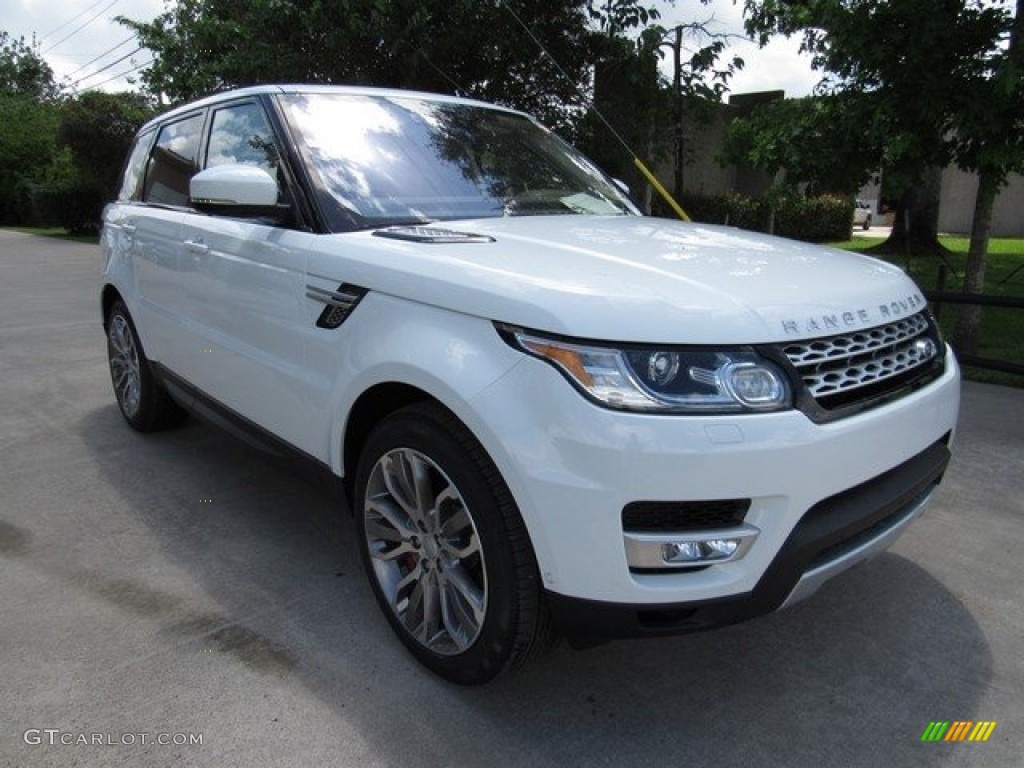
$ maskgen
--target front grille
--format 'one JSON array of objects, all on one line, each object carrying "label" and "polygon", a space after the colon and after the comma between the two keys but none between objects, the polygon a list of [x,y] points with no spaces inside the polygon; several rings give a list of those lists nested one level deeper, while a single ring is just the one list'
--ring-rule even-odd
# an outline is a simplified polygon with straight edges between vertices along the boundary
[{"label": "front grille", "polygon": [[811,396],[824,408],[830,409],[867,399],[882,397],[900,388],[942,356],[942,345],[926,311],[916,315],[873,328],[819,339],[789,343],[781,350],[797,370]]},{"label": "front grille", "polygon": [[722,500],[665,502],[633,502],[625,506],[622,512],[623,531],[635,533],[674,532],[678,533],[736,527],[741,524],[750,506],[750,499],[728,499]]}]

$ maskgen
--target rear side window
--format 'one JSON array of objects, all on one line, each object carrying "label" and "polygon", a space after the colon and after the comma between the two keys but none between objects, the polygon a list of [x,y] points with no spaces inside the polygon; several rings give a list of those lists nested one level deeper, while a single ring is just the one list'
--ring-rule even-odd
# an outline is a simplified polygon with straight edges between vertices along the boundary
[{"label": "rear side window", "polygon": [[203,123],[203,115],[201,113],[161,127],[150,157],[145,176],[143,199],[148,202],[179,206],[186,206],[189,196],[189,181],[197,170],[197,159]]},{"label": "rear side window", "polygon": [[138,200],[140,191],[140,184],[153,135],[153,131],[149,131],[136,137],[124,173],[120,190],[117,198],[122,201]]}]

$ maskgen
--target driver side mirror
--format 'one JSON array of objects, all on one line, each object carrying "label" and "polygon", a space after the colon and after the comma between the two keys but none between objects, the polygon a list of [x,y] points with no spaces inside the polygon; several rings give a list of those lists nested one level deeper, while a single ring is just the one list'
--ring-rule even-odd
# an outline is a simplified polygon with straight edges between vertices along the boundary
[{"label": "driver side mirror", "polygon": [[284,219],[290,211],[290,206],[278,203],[279,189],[276,180],[264,169],[253,165],[225,164],[208,168],[193,176],[189,183],[190,203],[196,209],[206,213],[241,218],[271,218],[278,221]]}]

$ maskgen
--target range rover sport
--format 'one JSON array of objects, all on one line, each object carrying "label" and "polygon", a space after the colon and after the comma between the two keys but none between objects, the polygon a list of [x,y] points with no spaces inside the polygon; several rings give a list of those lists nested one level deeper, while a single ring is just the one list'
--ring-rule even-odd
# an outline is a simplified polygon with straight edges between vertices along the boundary
[{"label": "range rover sport", "polygon": [[468,100],[408,92],[320,86],[261,86],[221,94],[175,109],[143,126],[128,157],[118,198],[104,212],[101,303],[114,391],[123,417],[138,431],[158,430],[192,410],[265,445],[285,446],[344,479],[370,584],[395,634],[423,664],[451,681],[480,684],[542,652],[558,633],[582,644],[616,637],[675,634],[728,624],[792,605],[837,573],[885,548],[927,506],[948,463],[959,400],[959,372],[916,285],[899,269],[862,256],[716,226],[645,217],[595,165],[525,114]]}]

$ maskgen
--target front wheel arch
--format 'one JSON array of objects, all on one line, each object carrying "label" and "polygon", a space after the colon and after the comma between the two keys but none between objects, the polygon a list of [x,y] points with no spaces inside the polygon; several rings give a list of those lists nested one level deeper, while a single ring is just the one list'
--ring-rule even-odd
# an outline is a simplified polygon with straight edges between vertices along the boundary
[{"label": "front wheel arch", "polygon": [[373,429],[389,416],[407,406],[422,402],[434,403],[450,412],[441,402],[423,390],[407,384],[396,382],[385,382],[370,387],[357,398],[349,410],[344,428],[342,446],[342,467],[344,475],[344,486],[350,512],[355,509],[353,491],[357,466],[367,440]]},{"label": "front wheel arch", "polygon": [[101,303],[102,319],[104,330],[108,330],[107,326],[113,306],[118,301],[125,303],[122,296],[115,286],[109,283],[103,286],[101,294]]}]

